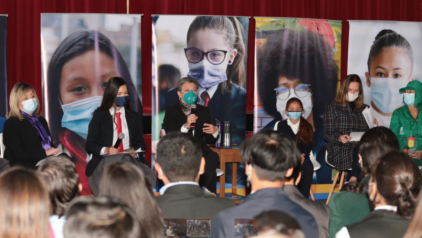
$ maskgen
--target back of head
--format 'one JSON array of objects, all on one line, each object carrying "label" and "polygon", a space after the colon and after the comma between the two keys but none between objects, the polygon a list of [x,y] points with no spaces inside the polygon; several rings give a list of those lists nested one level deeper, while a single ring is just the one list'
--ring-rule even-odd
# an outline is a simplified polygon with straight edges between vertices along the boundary
[{"label": "back of head", "polygon": [[108,165],[102,174],[100,185],[100,196],[109,196],[118,198],[127,204],[134,212],[136,216],[135,218],[140,222],[141,227],[140,227],[142,234],[146,234],[147,237],[154,237],[159,234],[161,234],[163,224],[161,216],[161,211],[155,200],[149,183],[140,169],[132,163],[125,161],[120,161]]},{"label": "back of head", "polygon": [[255,217],[258,223],[258,231],[259,237],[271,237],[300,238],[304,238],[305,236],[296,220],[287,214],[283,212],[279,211],[265,211]]},{"label": "back of head", "polygon": [[72,202],[66,213],[66,223],[64,227],[64,237],[67,238],[139,238],[141,235],[138,221],[137,221],[133,212],[128,206],[116,199],[108,197],[81,197]]},{"label": "back of head", "polygon": [[79,195],[79,176],[76,171],[75,164],[70,159],[65,156],[49,157],[38,167],[38,172],[40,176],[43,180],[47,188],[52,206],[54,215],[63,216],[66,208],[69,202],[70,202]]},{"label": "back of head", "polygon": [[240,155],[245,163],[252,166],[255,170],[257,175],[260,180],[275,181],[284,181],[288,169],[297,167],[300,163],[300,153],[294,141],[288,136],[275,131],[265,130],[259,132],[243,143],[240,149]]},{"label": "back of head", "polygon": [[200,146],[190,135],[179,133],[169,133],[161,139],[157,146],[157,163],[159,163],[165,175],[171,182],[182,181],[194,181],[199,171],[202,155],[202,151]]},{"label": "back of head", "polygon": [[420,183],[421,185],[422,176],[418,166],[405,154],[401,152],[391,152],[380,158],[373,171],[372,175],[373,179],[376,183],[378,193],[384,198],[388,205],[397,206],[397,213],[401,216],[408,218],[413,216],[416,206],[416,200],[421,188]]},{"label": "back of head", "polygon": [[49,224],[48,220],[51,212],[49,199],[47,190],[41,180],[34,171],[18,167],[14,167],[1,174],[0,179],[0,206],[1,210],[0,215],[0,237],[38,238],[47,238],[49,234],[48,226]]}]

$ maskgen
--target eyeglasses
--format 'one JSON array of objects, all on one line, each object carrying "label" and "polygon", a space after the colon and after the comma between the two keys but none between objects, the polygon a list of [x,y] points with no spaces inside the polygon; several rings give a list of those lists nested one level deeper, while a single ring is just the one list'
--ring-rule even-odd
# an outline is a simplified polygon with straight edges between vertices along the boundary
[{"label": "eyeglasses", "polygon": [[199,50],[194,48],[185,48],[185,53],[187,60],[191,63],[198,63],[203,60],[205,54],[210,63],[214,65],[217,65],[222,63],[225,59],[226,55],[228,51],[220,50],[216,50],[205,52]]},{"label": "eyeglasses", "polygon": [[[307,96],[307,95],[311,93],[311,84],[298,84],[293,90],[294,94],[299,98],[303,98]],[[289,98],[291,90],[288,87],[284,86],[280,86],[282,87],[275,88],[277,98],[281,100],[285,100]]]}]

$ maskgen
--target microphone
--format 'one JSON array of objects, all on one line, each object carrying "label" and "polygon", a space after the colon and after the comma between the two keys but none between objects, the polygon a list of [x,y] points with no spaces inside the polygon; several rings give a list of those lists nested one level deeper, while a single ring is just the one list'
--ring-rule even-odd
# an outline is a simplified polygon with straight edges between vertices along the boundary
[{"label": "microphone", "polygon": [[[197,110],[197,105],[196,104],[192,104],[191,107],[191,114],[195,114],[196,108]],[[196,123],[191,123],[191,127],[190,125],[191,128],[195,128]]]},{"label": "microphone", "polygon": [[116,142],[114,146],[114,148],[118,149],[122,141],[125,137],[125,134],[124,133],[120,133]]}]

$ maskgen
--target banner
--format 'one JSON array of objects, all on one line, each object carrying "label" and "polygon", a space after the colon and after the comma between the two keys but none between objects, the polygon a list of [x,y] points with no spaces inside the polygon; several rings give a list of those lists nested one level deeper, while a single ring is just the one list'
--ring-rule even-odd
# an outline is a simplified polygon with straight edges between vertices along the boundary
[{"label": "banner", "polygon": [[[0,73],[0,109],[0,117],[5,117],[8,110],[8,97],[7,74],[7,16],[5,15],[0,15]],[[3,128],[0,128],[0,129],[2,133]]]},{"label": "banner", "polygon": [[[286,103],[291,98],[299,98],[303,105],[304,112],[303,116],[315,129],[312,153],[318,160],[321,166],[325,167],[325,148],[321,153],[317,153],[325,144],[323,132],[323,117],[326,105],[330,104],[335,99],[336,89],[340,79],[341,39],[341,33],[342,25],[340,21],[291,18],[255,18],[256,22],[255,57],[255,85],[254,132],[264,129],[274,130],[277,122],[287,119],[286,110]],[[317,183],[330,183],[331,179],[329,171],[324,173],[322,168],[321,173],[317,173]]]},{"label": "banner", "polygon": [[85,168],[90,157],[85,150],[85,145],[88,132],[88,126],[94,111],[100,106],[105,86],[111,77],[119,76],[126,80],[129,92],[131,109],[142,114],[141,93],[141,74],[140,29],[141,15],[117,14],[41,14],[41,33],[42,67],[44,114],[49,124],[53,140],[56,146],[60,147],[70,155],[75,163],[83,188],[82,195],[91,194],[85,172]]},{"label": "banner", "polygon": [[348,74],[356,74],[360,76],[363,84],[365,104],[371,106],[372,116],[376,118],[380,126],[384,126],[389,127],[392,114],[395,110],[403,105],[403,95],[399,93],[399,88],[405,87],[410,80],[422,80],[422,69],[417,65],[422,66],[422,46],[420,43],[422,36],[422,23],[417,22],[363,21],[349,21],[350,26],[349,41],[348,66]]}]

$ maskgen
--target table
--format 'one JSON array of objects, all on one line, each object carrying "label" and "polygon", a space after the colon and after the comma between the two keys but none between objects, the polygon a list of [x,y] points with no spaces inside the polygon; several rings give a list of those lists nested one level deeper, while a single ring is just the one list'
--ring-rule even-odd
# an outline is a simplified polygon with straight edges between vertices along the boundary
[{"label": "table", "polygon": [[233,163],[232,168],[232,198],[235,202],[237,204],[241,202],[241,200],[237,198],[237,164],[241,162],[241,158],[239,152],[239,148],[223,149],[216,148],[214,147],[210,147],[211,149],[219,155],[220,161],[220,168],[224,173],[220,178],[220,197],[225,197],[225,183],[226,167],[226,163]]}]

